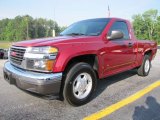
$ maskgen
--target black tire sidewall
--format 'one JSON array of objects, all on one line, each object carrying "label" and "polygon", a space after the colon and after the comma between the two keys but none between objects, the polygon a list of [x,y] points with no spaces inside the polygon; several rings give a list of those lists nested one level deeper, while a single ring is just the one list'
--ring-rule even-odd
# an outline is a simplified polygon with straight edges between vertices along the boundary
[{"label": "black tire sidewall", "polygon": [[[77,64],[71,68],[67,75],[65,83],[64,90],[63,92],[65,97],[64,98],[71,104],[75,106],[83,105],[83,104],[87,103],[90,99],[92,95],[94,90],[95,90],[97,82],[96,84],[96,78],[94,70],[91,67],[91,66],[86,63],[80,63],[78,64]],[[81,74],[82,73],[87,73],[91,76],[92,80],[92,87],[91,91],[88,95],[88,96],[83,99],[79,99],[74,96],[73,91],[73,85],[74,81],[79,74]]]}]

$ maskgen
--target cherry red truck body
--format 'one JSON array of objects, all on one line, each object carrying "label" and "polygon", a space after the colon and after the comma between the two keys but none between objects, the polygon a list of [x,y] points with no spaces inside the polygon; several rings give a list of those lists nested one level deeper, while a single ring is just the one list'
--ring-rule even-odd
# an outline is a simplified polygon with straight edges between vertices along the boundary
[{"label": "cherry red truck body", "polygon": [[[153,58],[157,50],[157,46],[156,42],[152,41],[144,40],[137,40],[135,36],[132,28],[129,21],[125,20],[122,20],[127,23],[130,36],[130,40],[119,40],[111,41],[107,40],[106,36],[112,24],[116,21],[122,19],[112,18],[100,36],[68,36],[52,38],[43,39],[27,41],[20,42],[15,44],[17,46],[22,46],[26,47],[35,46],[46,46],[50,45],[58,48],[59,50],[59,54],[57,58],[56,62],[53,68],[53,72],[63,72],[65,69],[70,60],[71,60],[76,57],[86,55],[94,55],[97,57],[98,67],[98,74],[99,78],[104,78],[108,76],[134,68],[139,66],[142,64],[143,58],[145,53],[150,51],[152,55],[151,54],[151,59]],[[132,45],[133,43],[133,47],[129,47],[130,42]]]},{"label": "cherry red truck body", "polygon": [[[75,35],[71,36],[61,36],[53,38],[47,38],[31,40],[19,42],[16,43],[12,46],[19,47],[25,47],[23,48],[31,47],[46,46],[50,46],[58,48],[58,52],[57,55],[56,60],[52,69],[52,74],[57,73],[64,73],[68,65],[73,62],[78,61],[94,61],[94,65],[93,66],[97,73],[98,79],[101,79],[112,75],[132,69],[141,66],[145,54],[149,54],[150,56],[150,61],[154,58],[157,51],[157,43],[153,41],[145,40],[137,40],[135,36],[134,37],[134,32],[131,25],[129,21],[117,18],[110,18],[109,22],[108,23],[101,34],[97,36],[87,36],[83,35],[79,36]],[[119,39],[121,40],[108,40],[107,37],[106,37],[110,29],[114,22],[116,22],[117,21],[122,21],[126,23],[127,24],[130,38],[127,40]],[[35,92],[35,90],[33,90],[29,89],[25,87],[21,89],[24,89]],[[11,70],[6,70],[4,66],[4,71],[5,75],[9,73],[5,72]],[[60,87],[56,88],[60,90]],[[59,93],[59,90],[55,91]],[[90,56],[94,56],[95,57],[90,57]]]}]

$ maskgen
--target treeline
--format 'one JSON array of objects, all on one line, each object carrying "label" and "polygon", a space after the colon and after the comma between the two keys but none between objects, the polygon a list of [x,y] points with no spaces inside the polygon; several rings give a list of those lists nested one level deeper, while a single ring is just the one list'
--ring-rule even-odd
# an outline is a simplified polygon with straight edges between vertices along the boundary
[{"label": "treeline", "polygon": [[[51,37],[53,34],[53,28],[55,31],[57,36],[61,31],[62,31],[66,28],[64,27],[59,27],[57,23],[54,21],[41,18],[37,18],[35,19],[28,15],[24,15],[26,16],[18,16],[13,19],[6,19],[0,20],[0,41],[16,41],[29,39],[47,37]],[[143,39],[154,40],[158,42],[160,45],[160,17],[158,14],[158,10],[148,10],[142,14],[138,14],[133,16],[133,26],[135,33],[136,37],[139,39]]]},{"label": "treeline", "polygon": [[160,16],[158,14],[158,10],[149,10],[147,11],[142,14],[138,14],[133,16],[133,26],[135,31],[135,35],[136,35],[138,39],[143,39],[154,40],[158,42],[160,45]]},{"label": "treeline", "polygon": [[56,35],[65,28],[63,27],[59,27],[57,23],[55,21],[51,20],[49,20],[41,18],[37,18],[35,19],[28,15],[24,16],[18,16],[13,19],[8,19],[8,18],[1,20],[0,21],[0,41],[16,41],[29,39],[38,38],[47,37],[51,37],[53,34],[53,28],[55,31]]}]

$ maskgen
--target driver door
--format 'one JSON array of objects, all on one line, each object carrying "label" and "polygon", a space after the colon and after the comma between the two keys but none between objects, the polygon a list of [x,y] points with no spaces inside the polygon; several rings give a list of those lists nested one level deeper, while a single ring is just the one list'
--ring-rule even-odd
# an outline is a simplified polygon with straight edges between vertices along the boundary
[{"label": "driver door", "polygon": [[124,21],[118,21],[114,22],[109,31],[109,35],[112,31],[121,31],[124,35],[125,36],[121,39],[116,39],[110,40],[107,42],[106,43],[106,47],[105,52],[106,50],[106,55],[104,59],[105,63],[105,73],[106,75],[110,73],[115,72],[122,71],[124,69],[128,69],[126,68],[130,66],[135,62],[136,56],[136,54],[134,52],[134,46],[136,45],[134,41],[130,37],[127,23]]}]

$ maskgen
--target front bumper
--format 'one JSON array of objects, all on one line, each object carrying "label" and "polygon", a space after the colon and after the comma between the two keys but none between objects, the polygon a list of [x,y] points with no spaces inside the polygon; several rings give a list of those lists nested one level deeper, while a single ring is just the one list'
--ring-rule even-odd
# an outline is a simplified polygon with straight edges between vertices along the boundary
[{"label": "front bumper", "polygon": [[13,84],[22,89],[25,90],[40,94],[44,95],[55,94],[59,94],[60,90],[61,83],[62,77],[62,73],[40,73],[28,71],[18,68],[10,64],[10,62],[6,62],[3,69],[4,75],[5,80],[9,82],[11,84]]}]

